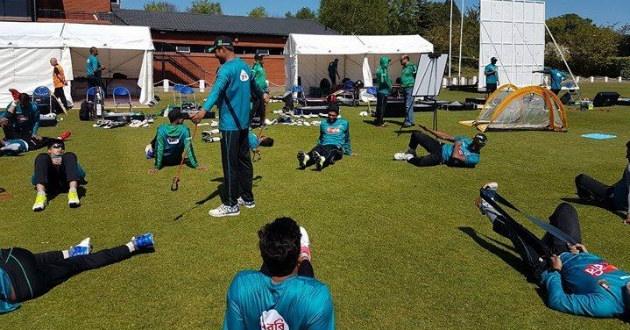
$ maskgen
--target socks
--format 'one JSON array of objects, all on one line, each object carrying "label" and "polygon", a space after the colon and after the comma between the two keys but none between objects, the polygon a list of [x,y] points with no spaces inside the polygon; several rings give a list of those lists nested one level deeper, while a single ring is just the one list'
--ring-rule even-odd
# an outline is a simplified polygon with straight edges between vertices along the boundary
[{"label": "socks", "polygon": [[43,196],[41,195],[46,196],[46,192],[44,191],[38,191],[37,194],[37,196]]},{"label": "socks", "polygon": [[77,192],[77,188],[69,188],[69,192],[75,192],[76,193]]},{"label": "socks", "polygon": [[134,243],[133,240],[126,244],[126,245],[131,253],[135,252],[137,249],[137,248]]},{"label": "socks", "polygon": [[64,259],[68,259],[70,256],[70,251],[68,250],[64,250],[62,251],[63,257]]}]

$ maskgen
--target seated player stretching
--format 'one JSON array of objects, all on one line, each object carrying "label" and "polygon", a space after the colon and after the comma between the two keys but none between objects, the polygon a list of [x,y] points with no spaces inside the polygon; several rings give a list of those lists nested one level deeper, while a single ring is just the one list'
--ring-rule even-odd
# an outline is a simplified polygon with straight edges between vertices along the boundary
[{"label": "seated player stretching", "polygon": [[629,163],[624,170],[622,177],[619,181],[612,186],[608,186],[594,179],[587,175],[583,174],[578,175],[575,179],[575,184],[577,189],[577,193],[580,198],[584,200],[599,203],[604,207],[610,210],[615,211],[619,210],[628,212],[624,223],[630,223],[630,140],[626,145],[626,158]]},{"label": "seated player stretching", "polygon": [[261,228],[258,233],[260,253],[263,260],[263,265],[261,271],[241,271],[234,277],[227,294],[227,305],[223,328],[225,330],[267,329],[322,330],[335,330],[333,301],[329,290],[326,285],[314,278],[314,274],[311,262],[310,244],[307,232],[291,218],[279,218]]},{"label": "seated player stretching", "polygon": [[[495,232],[509,239],[527,267],[531,279],[537,282],[546,290],[548,307],[558,311],[576,315],[603,318],[623,317],[629,306],[630,274],[617,268],[605,260],[594,254],[588,252],[585,246],[581,244],[581,232],[577,212],[574,207],[566,203],[561,203],[550,217],[550,224],[561,230],[573,239],[578,244],[570,245],[548,233],[539,238],[517,222],[502,215],[483,198],[479,198],[477,204],[483,214],[489,218]],[[493,182],[482,187],[493,196],[499,185]]]},{"label": "seated player stretching", "polygon": [[187,165],[202,171],[207,171],[206,167],[198,163],[195,156],[192,144],[192,139],[189,128],[183,124],[184,120],[188,115],[179,109],[173,109],[168,114],[170,124],[162,124],[158,127],[156,135],[150,144],[146,146],[145,150],[147,159],[155,158],[155,166],[147,172],[151,174],[155,173],[166,166],[176,166],[180,164],[182,160],[183,152],[187,151],[186,161]]},{"label": "seated player stretching", "polygon": [[[393,156],[395,160],[404,160],[413,165],[423,167],[444,164],[448,166],[461,167],[474,167],[480,162],[480,151],[485,145],[487,141],[487,137],[483,134],[476,134],[472,140],[464,136],[457,136],[453,137],[442,132],[431,130],[420,124],[421,128],[438,138],[449,142],[453,142],[453,144],[440,143],[440,142],[419,131],[412,132],[409,144],[409,149],[403,153],[397,153]],[[422,146],[430,154],[423,156],[417,156],[416,151],[418,145]]]},{"label": "seated player stretching", "polygon": [[48,144],[47,153],[42,153],[37,156],[34,162],[34,172],[31,178],[31,183],[36,187],[37,193],[36,199],[32,209],[36,212],[43,211],[48,204],[47,193],[52,194],[63,192],[68,192],[68,203],[70,208],[76,208],[80,206],[80,202],[77,190],[79,184],[85,179],[86,173],[79,164],[76,154],[65,151],[65,144],[62,140],[54,139],[49,139]]},{"label": "seated player stretching", "polygon": [[338,160],[342,159],[344,154],[351,155],[352,151],[350,144],[349,122],[345,119],[339,118],[339,109],[338,105],[334,103],[328,106],[328,119],[320,123],[320,134],[317,145],[310,151],[306,155],[303,151],[299,151],[297,157],[300,169],[304,169],[309,166],[315,164],[318,170],[322,170],[323,168],[333,164]]},{"label": "seated player stretching", "polygon": [[152,252],[154,243],[153,234],[149,233],[138,237],[133,237],[129,243],[114,248],[102,250],[96,253],[91,253],[91,244],[90,238],[86,238],[77,245],[68,250],[47,252],[35,254],[25,249],[17,247],[5,249],[0,249],[0,314],[11,312],[19,308],[21,303],[40,297],[72,277],[85,271],[95,269],[116,263],[142,252]]}]

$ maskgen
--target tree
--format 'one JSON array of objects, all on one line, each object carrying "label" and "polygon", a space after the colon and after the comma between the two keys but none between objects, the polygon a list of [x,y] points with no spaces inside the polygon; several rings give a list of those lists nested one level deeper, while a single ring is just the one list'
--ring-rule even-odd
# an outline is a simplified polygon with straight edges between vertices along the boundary
[{"label": "tree", "polygon": [[388,23],[389,13],[389,0],[320,0],[319,18],[320,22],[326,26],[334,30],[343,34],[364,34],[381,35],[389,33]]},{"label": "tree", "polygon": [[418,12],[418,2],[415,0],[389,0],[389,10],[388,25],[390,34],[417,34],[418,32],[417,22]]},{"label": "tree", "polygon": [[249,18],[250,17],[263,18],[269,17],[267,10],[263,7],[257,7],[253,9],[248,13]]},{"label": "tree", "polygon": [[295,16],[289,11],[287,11],[284,16],[286,18],[295,18]]},{"label": "tree", "polygon": [[203,14],[216,14],[220,15],[223,14],[221,4],[218,2],[214,2],[210,0],[196,0],[192,2],[192,6],[188,8],[188,12],[192,13]]},{"label": "tree", "polygon": [[317,14],[314,11],[307,7],[303,7],[296,12],[295,17],[295,18],[302,19],[313,19],[313,20],[317,18]]},{"label": "tree", "polygon": [[144,9],[145,11],[156,12],[176,12],[178,11],[175,5],[171,3],[164,1],[151,1],[149,2],[144,4]]}]

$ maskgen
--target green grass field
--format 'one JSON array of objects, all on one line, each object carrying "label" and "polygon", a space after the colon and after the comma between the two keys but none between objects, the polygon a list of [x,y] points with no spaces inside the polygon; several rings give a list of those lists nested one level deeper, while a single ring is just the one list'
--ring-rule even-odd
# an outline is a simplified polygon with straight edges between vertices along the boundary
[{"label": "green grass field", "polygon": [[[210,169],[206,172],[185,169],[178,193],[168,190],[176,168],[167,168],[154,175],[146,174],[153,162],[144,158],[144,146],[150,141],[161,118],[150,128],[97,129],[79,120],[75,109],[55,128],[41,128],[41,135],[54,136],[69,128],[73,133],[67,149],[76,153],[88,176],[81,208],[69,210],[65,194],[54,199],[43,213],[30,211],[36,194],[29,182],[36,152],[0,159],[0,183],[14,198],[0,203],[0,246],[21,246],[36,252],[66,248],[90,235],[96,250],[126,243],[132,235],[152,231],[156,236],[156,252],[80,275],[12,313],[0,317],[1,329],[216,329],[222,325],[226,290],[235,273],[243,269],[257,269],[260,265],[256,231],[264,224],[280,216],[291,216],[310,232],[316,276],[330,286],[334,299],[338,329],[574,329],[626,329],[627,325],[618,320],[597,320],[558,313],[545,307],[543,294],[520,273],[519,260],[507,241],[496,234],[472,204],[481,185],[490,180],[499,181],[502,195],[544,220],[564,198],[574,198],[574,176],[584,172],[611,183],[617,181],[625,165],[625,144],[630,138],[630,107],[612,107],[608,111],[568,112],[570,132],[491,132],[477,169],[419,168],[391,160],[393,153],[406,150],[409,134],[396,137],[398,118],[386,129],[376,129],[357,114],[364,108],[342,108],[342,115],[351,121],[352,146],[358,156],[348,157],[322,172],[296,170],[295,154],[301,149],[311,149],[317,138],[317,127],[273,126],[265,132],[276,140],[276,146],[263,150],[263,161],[254,164],[256,209],[243,211],[239,217],[216,219],[206,213],[221,202],[216,193],[222,176],[219,144],[204,144],[198,134],[195,147],[199,161]],[[619,217],[597,207],[573,204],[579,210],[584,241],[589,250],[607,258],[620,268],[630,270],[630,227],[622,225]],[[474,135],[476,130],[456,124],[461,120],[475,119],[477,111],[439,113],[439,129],[454,134]],[[615,90],[630,97],[630,84],[583,85],[585,95],[591,97],[599,90]],[[618,138],[604,141],[586,140],[579,135],[592,132],[616,134]],[[441,99],[460,100],[473,94],[443,91]],[[420,113],[416,122],[430,125],[432,113]],[[173,218],[188,210],[178,222]],[[210,199],[196,208],[196,202]]]}]

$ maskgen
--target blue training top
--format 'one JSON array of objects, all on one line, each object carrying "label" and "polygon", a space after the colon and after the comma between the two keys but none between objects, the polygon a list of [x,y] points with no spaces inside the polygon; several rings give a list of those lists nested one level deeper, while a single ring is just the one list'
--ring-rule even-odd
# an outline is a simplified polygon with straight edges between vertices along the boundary
[{"label": "blue training top", "polygon": [[[203,106],[204,110],[209,111],[215,104],[219,110],[219,129],[226,131],[244,130],[249,128],[249,123],[251,107],[250,101],[251,93],[253,92],[262,99],[264,93],[256,83],[249,67],[245,62],[238,58],[235,58],[224,63],[219,70],[214,85]],[[228,106],[228,101],[231,106],[240,125],[237,125],[235,120]]]},{"label": "blue training top", "polygon": [[449,165],[466,165],[473,166],[479,163],[480,159],[480,154],[476,152],[472,152],[470,148],[473,142],[472,140],[465,136],[458,136],[454,137],[454,142],[460,141],[462,151],[465,157],[465,161],[462,163],[458,160],[452,159],[452,155],[454,151],[454,144],[443,144],[442,149],[442,163]]},{"label": "blue training top", "polygon": [[349,122],[346,119],[338,118],[334,123],[330,123],[326,120],[321,121],[320,128],[320,134],[317,145],[335,145],[343,148],[343,152],[348,155],[352,154],[352,151],[350,143]]},{"label": "blue training top", "polygon": [[574,254],[566,252],[560,255],[563,266],[561,272],[543,272],[541,282],[546,287],[549,307],[555,310],[576,315],[595,317],[620,317],[625,313],[626,291],[625,286],[630,280],[630,274],[617,268],[601,258],[593,254],[587,253]]},{"label": "blue training top", "polygon": [[98,58],[94,55],[90,54],[87,59],[86,64],[86,69],[87,75],[89,75],[94,76],[97,71],[99,67],[99,62]]},{"label": "blue training top", "polygon": [[316,279],[298,276],[291,277],[280,283],[274,283],[271,278],[257,271],[241,271],[234,277],[227,294],[227,304],[223,328],[225,330],[243,330],[260,329],[331,330],[335,329],[333,301],[328,287]]},{"label": "blue training top", "polygon": [[252,151],[256,149],[260,144],[260,142],[256,134],[249,132],[248,139],[249,144],[250,148]]},{"label": "blue training top", "polygon": [[491,71],[495,71],[495,73],[490,75],[486,76],[486,84],[494,84],[498,83],[498,79],[499,77],[496,65],[490,64],[489,64],[485,67],[484,72],[485,73],[487,73]]},{"label": "blue training top", "polygon": [[17,309],[21,306],[18,302],[14,304],[7,302],[10,298],[11,292],[11,284],[10,279],[7,273],[0,267],[0,314],[8,313]]}]

